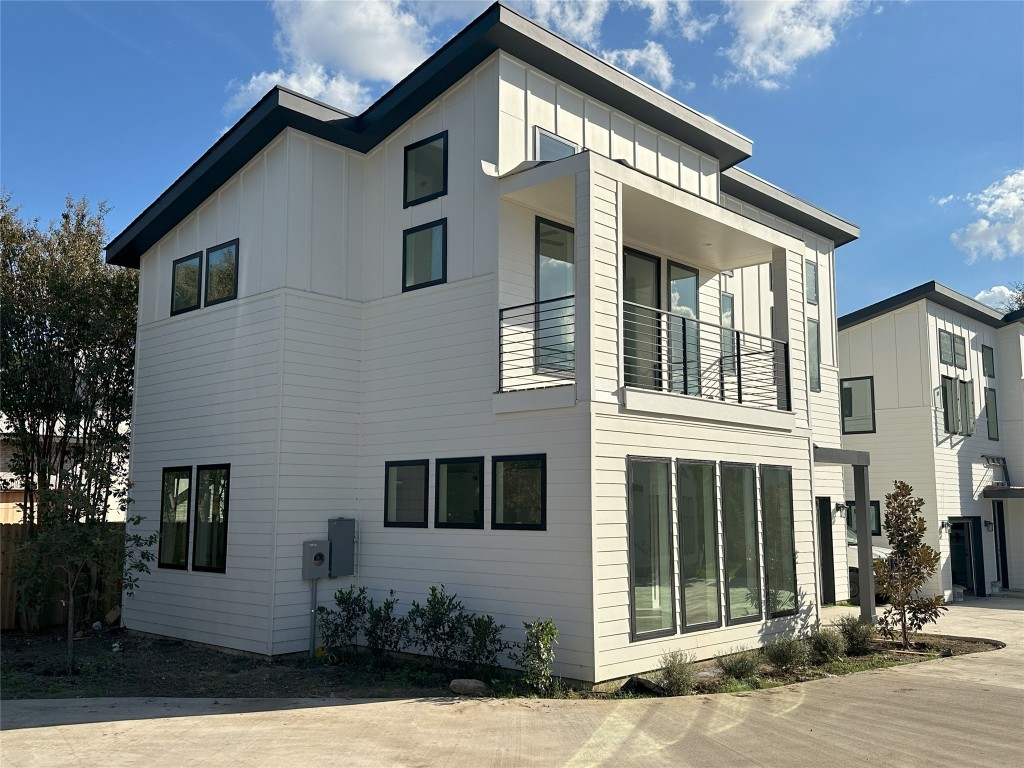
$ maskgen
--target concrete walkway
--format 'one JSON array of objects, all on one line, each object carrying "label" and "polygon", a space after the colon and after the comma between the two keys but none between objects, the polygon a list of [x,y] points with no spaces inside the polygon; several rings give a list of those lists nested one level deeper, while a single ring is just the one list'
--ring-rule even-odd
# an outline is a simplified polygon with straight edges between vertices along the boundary
[{"label": "concrete walkway", "polygon": [[592,766],[872,766],[1024,766],[1024,599],[992,598],[953,606],[936,630],[944,633],[997,639],[1007,643],[1006,649],[748,693],[666,699],[598,701],[474,700],[445,699],[396,701],[120,699],[7,701],[0,713],[0,763],[6,768],[26,766],[263,766],[326,765],[363,766]]}]

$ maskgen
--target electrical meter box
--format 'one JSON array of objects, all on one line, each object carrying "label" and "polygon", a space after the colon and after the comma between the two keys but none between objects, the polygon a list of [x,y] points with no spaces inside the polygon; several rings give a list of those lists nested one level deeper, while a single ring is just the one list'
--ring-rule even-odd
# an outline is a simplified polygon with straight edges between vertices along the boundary
[{"label": "electrical meter box", "polygon": [[333,518],[328,521],[328,534],[331,551],[329,570],[329,576],[333,578],[355,575],[355,519],[347,518]]},{"label": "electrical meter box", "polygon": [[322,540],[303,542],[302,575],[303,580],[310,580],[329,577],[330,568],[330,542]]}]

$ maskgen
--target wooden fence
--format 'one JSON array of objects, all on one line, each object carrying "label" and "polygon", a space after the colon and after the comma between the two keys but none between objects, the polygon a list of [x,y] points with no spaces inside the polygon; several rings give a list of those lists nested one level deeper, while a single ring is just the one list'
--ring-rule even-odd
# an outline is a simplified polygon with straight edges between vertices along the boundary
[{"label": "wooden fence", "polygon": [[[27,526],[20,524],[1,524],[0,529],[0,631],[7,631],[19,627],[19,615],[17,603],[18,591],[14,576],[19,564],[19,548],[27,533]],[[58,583],[46,598],[38,612],[38,624],[39,628],[64,624],[66,620],[66,610],[63,602],[64,596]],[[121,602],[120,573],[100,585],[98,607],[101,616]],[[123,529],[124,523],[105,523]],[[85,617],[79,608],[78,614],[84,621]],[[84,607],[85,600],[78,605]]]}]

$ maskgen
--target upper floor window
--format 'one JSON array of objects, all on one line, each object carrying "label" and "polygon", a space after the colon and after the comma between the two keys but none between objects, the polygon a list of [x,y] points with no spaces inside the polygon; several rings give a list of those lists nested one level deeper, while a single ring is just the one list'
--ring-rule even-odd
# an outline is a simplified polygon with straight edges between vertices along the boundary
[{"label": "upper floor window", "polygon": [[807,319],[807,354],[810,389],[815,392],[821,392],[821,343],[819,322],[814,319]]},{"label": "upper floor window", "polygon": [[995,378],[994,352],[992,348],[982,344],[982,361],[983,373],[986,377]]},{"label": "upper floor window", "polygon": [[200,308],[200,292],[202,252],[198,252],[178,259],[172,263],[172,290],[170,315],[174,315]]},{"label": "upper floor window", "polygon": [[576,154],[579,146],[557,135],[537,126],[535,130],[535,161],[555,161]]},{"label": "upper floor window", "polygon": [[205,305],[209,306],[237,298],[238,270],[238,251],[239,241],[237,239],[206,250],[205,296]]},{"label": "upper floor window", "polygon": [[808,304],[818,305],[818,266],[816,261],[809,259],[805,261],[805,298]]},{"label": "upper floor window", "polygon": [[434,199],[447,194],[448,176],[447,164],[448,158],[448,135],[446,131],[405,147],[404,172],[404,208]]},{"label": "upper floor window", "polygon": [[954,335],[953,339],[954,359],[954,363],[955,367],[966,370],[967,366],[966,344],[964,336],[958,335]]},{"label": "upper floor window", "polygon": [[948,331],[943,330],[939,330],[938,334],[939,338],[939,352],[940,362],[944,364],[953,365],[958,368],[967,369],[966,354],[966,345],[965,338],[960,335],[955,335]]},{"label": "upper floor window", "polygon": [[973,435],[976,416],[974,398],[973,382],[960,380],[942,375],[940,387],[941,404],[943,411],[943,421],[944,431],[949,434]]},{"label": "upper floor window", "polygon": [[446,282],[446,267],[447,219],[443,219],[406,230],[403,237],[403,292]]},{"label": "upper floor window", "polygon": [[873,376],[845,379],[841,381],[841,404],[842,430],[843,434],[875,433],[875,412],[873,386]]},{"label": "upper floor window", "polygon": [[996,390],[991,388],[985,388],[985,402],[987,426],[988,438],[992,440],[999,440],[998,417]]}]

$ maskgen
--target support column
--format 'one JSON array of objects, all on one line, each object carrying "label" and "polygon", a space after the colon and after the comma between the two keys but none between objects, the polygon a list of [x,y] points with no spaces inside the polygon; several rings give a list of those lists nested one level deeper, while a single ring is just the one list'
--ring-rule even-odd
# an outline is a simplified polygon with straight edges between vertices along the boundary
[{"label": "support column", "polygon": [[860,600],[860,620],[875,623],[876,614],[873,569],[870,496],[868,466],[854,464],[853,468],[854,478],[854,499],[856,507],[856,518]]}]

